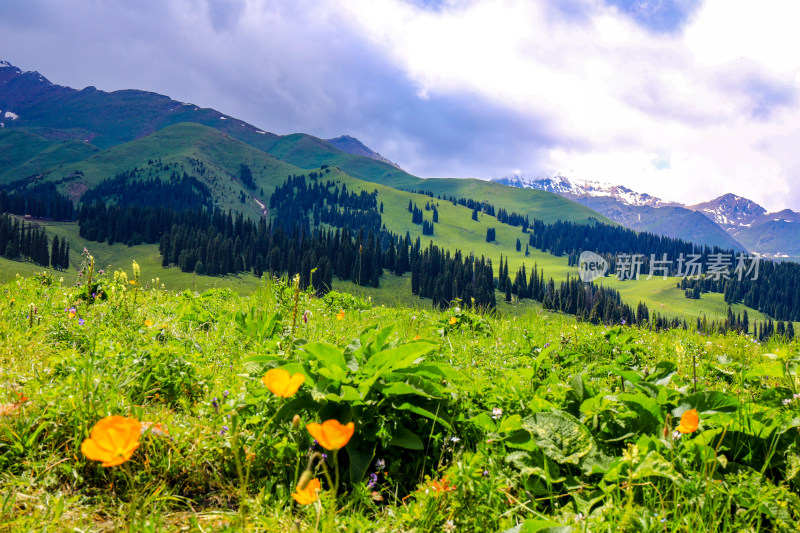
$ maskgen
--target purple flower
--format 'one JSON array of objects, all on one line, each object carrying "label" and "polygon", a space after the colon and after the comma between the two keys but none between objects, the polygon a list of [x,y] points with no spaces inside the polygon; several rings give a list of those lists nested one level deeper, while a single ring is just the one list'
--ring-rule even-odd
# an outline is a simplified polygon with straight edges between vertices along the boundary
[{"label": "purple flower", "polygon": [[545,342],[544,348],[548,348],[550,345],[550,344],[548,341],[546,344]]},{"label": "purple flower", "polygon": [[305,310],[302,316],[304,323],[308,323],[308,319],[310,314],[308,310]]},{"label": "purple flower", "polygon": [[220,431],[220,435],[224,435],[228,430],[229,429],[227,425],[224,425]]},{"label": "purple flower", "polygon": [[80,318],[78,321],[79,325],[84,325],[84,321],[85,322],[83,318]]},{"label": "purple flower", "polygon": [[373,488],[377,483],[378,479],[378,477],[376,473],[371,473],[370,476],[369,483],[368,481],[367,488],[369,489]]},{"label": "purple flower", "polygon": [[211,404],[217,413],[219,409],[218,401],[218,398],[214,397],[212,400]]},{"label": "purple flower", "polygon": [[621,324],[624,325],[626,324],[626,320],[624,318],[621,320]]},{"label": "purple flower", "polygon": [[488,470],[484,470],[483,473],[484,476],[489,476],[490,474]]}]

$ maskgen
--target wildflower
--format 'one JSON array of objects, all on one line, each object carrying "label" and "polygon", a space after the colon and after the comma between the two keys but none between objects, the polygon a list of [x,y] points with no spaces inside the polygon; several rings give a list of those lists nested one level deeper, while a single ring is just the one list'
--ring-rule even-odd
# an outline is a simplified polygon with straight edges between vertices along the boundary
[{"label": "wildflower", "polygon": [[145,422],[141,422],[141,434],[143,435],[148,432],[153,435],[163,437],[169,437],[169,433],[167,429],[163,424],[159,423]]},{"label": "wildflower", "polygon": [[91,431],[90,438],[84,440],[81,446],[82,453],[90,460],[101,461],[103,467],[117,466],[129,460],[140,444],[138,440],[141,433],[141,423],[137,420],[116,415],[104,418],[97,422]]},{"label": "wildflower", "polygon": [[461,439],[459,437],[454,436],[450,439],[453,443],[457,443],[460,442]]},{"label": "wildflower", "polygon": [[492,419],[497,420],[501,418],[503,414],[503,412],[502,408],[496,407],[492,409]]},{"label": "wildflower", "polygon": [[76,308],[72,307],[68,309],[68,317],[69,319],[73,319],[76,315]]},{"label": "wildflower", "polygon": [[80,318],[78,321],[79,325],[83,326],[85,322],[83,318]]},{"label": "wildflower", "polygon": [[305,381],[305,377],[302,373],[297,373],[290,376],[289,372],[282,368],[276,368],[268,371],[262,378],[262,382],[277,396],[284,398],[290,397],[296,393],[299,388]]},{"label": "wildflower", "polygon": [[321,490],[321,485],[319,479],[315,478],[310,480],[304,489],[299,489],[291,495],[297,503],[301,505],[307,505],[312,503],[318,499],[318,494]]},{"label": "wildflower", "polygon": [[490,474],[491,473],[487,470],[484,470],[483,472],[483,476],[489,476]]},{"label": "wildflower", "polygon": [[310,311],[306,310],[305,310],[302,316],[303,321],[304,323],[308,323],[309,318],[311,314]]},{"label": "wildflower", "polygon": [[307,429],[311,435],[322,447],[328,450],[334,451],[343,447],[348,443],[354,432],[354,423],[350,422],[344,425],[334,419],[325,421],[321,424],[316,423],[312,423],[306,426]]},{"label": "wildflower", "polygon": [[456,527],[452,519],[448,519],[442,529],[443,533],[453,533],[456,529]]},{"label": "wildflower", "polygon": [[214,409],[218,412],[219,409],[218,398],[214,397],[212,400],[211,404]]},{"label": "wildflower", "polygon": [[152,321],[148,319],[144,321],[144,325],[147,327],[151,327],[153,325],[153,321]]},{"label": "wildflower", "polygon": [[430,488],[435,492],[440,493],[452,492],[457,488],[453,485],[450,485],[447,477],[443,477],[440,481],[435,481],[431,482]]},{"label": "wildflower", "polygon": [[378,459],[375,463],[375,469],[379,471],[384,470],[385,466],[385,460],[383,459]]},{"label": "wildflower", "polygon": [[128,283],[132,285],[136,285],[136,280],[129,280]]},{"label": "wildflower", "polygon": [[695,432],[699,426],[699,417],[696,409],[692,409],[683,413],[680,423],[676,429],[676,431],[686,434]]},{"label": "wildflower", "polygon": [[782,403],[785,407],[786,406],[790,405],[792,401],[792,399],[788,398],[784,399],[783,398]]},{"label": "wildflower", "polygon": [[300,415],[299,414],[295,414],[292,420],[292,424],[291,425],[292,429],[298,429],[300,425],[301,419]]},{"label": "wildflower", "polygon": [[545,342],[544,348],[548,348],[550,345],[550,344],[548,341],[546,344]]},{"label": "wildflower", "polygon": [[344,310],[340,310],[338,314],[336,315],[336,319],[340,321],[344,319],[345,315],[345,314]]},{"label": "wildflower", "polygon": [[453,316],[449,319],[449,324],[452,325],[456,324],[457,320],[457,318]]},{"label": "wildflower", "polygon": [[626,321],[623,317],[623,319],[621,319],[621,325],[626,325]]},{"label": "wildflower", "polygon": [[220,435],[224,435],[229,429],[227,425],[223,425],[219,433]]}]

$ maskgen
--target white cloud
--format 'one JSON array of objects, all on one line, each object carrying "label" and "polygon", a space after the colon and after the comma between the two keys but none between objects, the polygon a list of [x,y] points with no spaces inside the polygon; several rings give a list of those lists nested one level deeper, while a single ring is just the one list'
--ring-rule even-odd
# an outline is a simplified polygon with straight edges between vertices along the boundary
[{"label": "white cloud", "polygon": [[699,201],[730,191],[746,195],[773,208],[785,207],[794,165],[785,160],[785,150],[765,150],[763,138],[792,136],[791,126],[799,116],[794,98],[800,77],[800,35],[794,27],[800,6],[792,2],[737,2],[713,0],[704,4],[681,33],[653,34],[598,1],[585,1],[583,19],[553,18],[542,3],[518,1],[468,2],[446,10],[424,10],[399,0],[343,2],[343,6],[373,43],[401,67],[426,96],[466,92],[507,105],[523,116],[546,117],[548,125],[564,141],[578,142],[582,148],[557,146],[549,151],[549,160],[527,160],[523,152],[507,166],[527,168],[529,172],[572,169],[582,177],[611,181],[684,201]]}]

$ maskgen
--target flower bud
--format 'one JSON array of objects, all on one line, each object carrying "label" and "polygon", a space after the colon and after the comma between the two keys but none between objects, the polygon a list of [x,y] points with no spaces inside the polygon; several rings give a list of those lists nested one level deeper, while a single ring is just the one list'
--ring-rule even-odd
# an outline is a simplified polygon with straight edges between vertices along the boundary
[{"label": "flower bud", "polygon": [[309,469],[305,469],[298,482],[297,486],[297,490],[300,491],[304,490],[313,478],[313,473]]},{"label": "flower bud", "polygon": [[295,414],[292,420],[292,429],[297,429],[300,427],[301,419],[300,415],[296,414]]}]

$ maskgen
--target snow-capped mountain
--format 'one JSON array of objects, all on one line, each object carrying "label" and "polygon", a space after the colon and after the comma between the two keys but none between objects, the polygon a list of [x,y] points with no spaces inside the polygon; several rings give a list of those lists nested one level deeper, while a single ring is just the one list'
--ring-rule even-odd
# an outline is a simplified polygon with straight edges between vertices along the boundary
[{"label": "snow-capped mountain", "polygon": [[598,197],[608,197],[613,198],[627,205],[640,206],[660,207],[681,205],[674,202],[665,201],[657,197],[644,193],[634,191],[624,186],[579,179],[572,179],[557,173],[555,176],[532,179],[517,175],[492,180],[507,185],[523,188],[531,188],[555,193],[573,199],[585,196]]},{"label": "snow-capped mountain", "polygon": [[703,213],[721,226],[740,226],[749,227],[759,222],[767,213],[766,209],[754,202],[746,198],[729,193],[710,201],[686,207],[689,209]]},{"label": "snow-capped mountain", "polygon": [[768,213],[766,209],[749,199],[729,193],[710,201],[688,206],[675,202],[669,202],[645,193],[634,191],[626,187],[593,181],[568,178],[560,174],[549,177],[532,179],[517,175],[495,179],[499,183],[517,187],[537,189],[555,193],[574,200],[627,227],[640,231],[646,231],[708,245],[732,249],[744,249],[773,257],[800,256],[800,213],[787,209],[774,213]]}]

